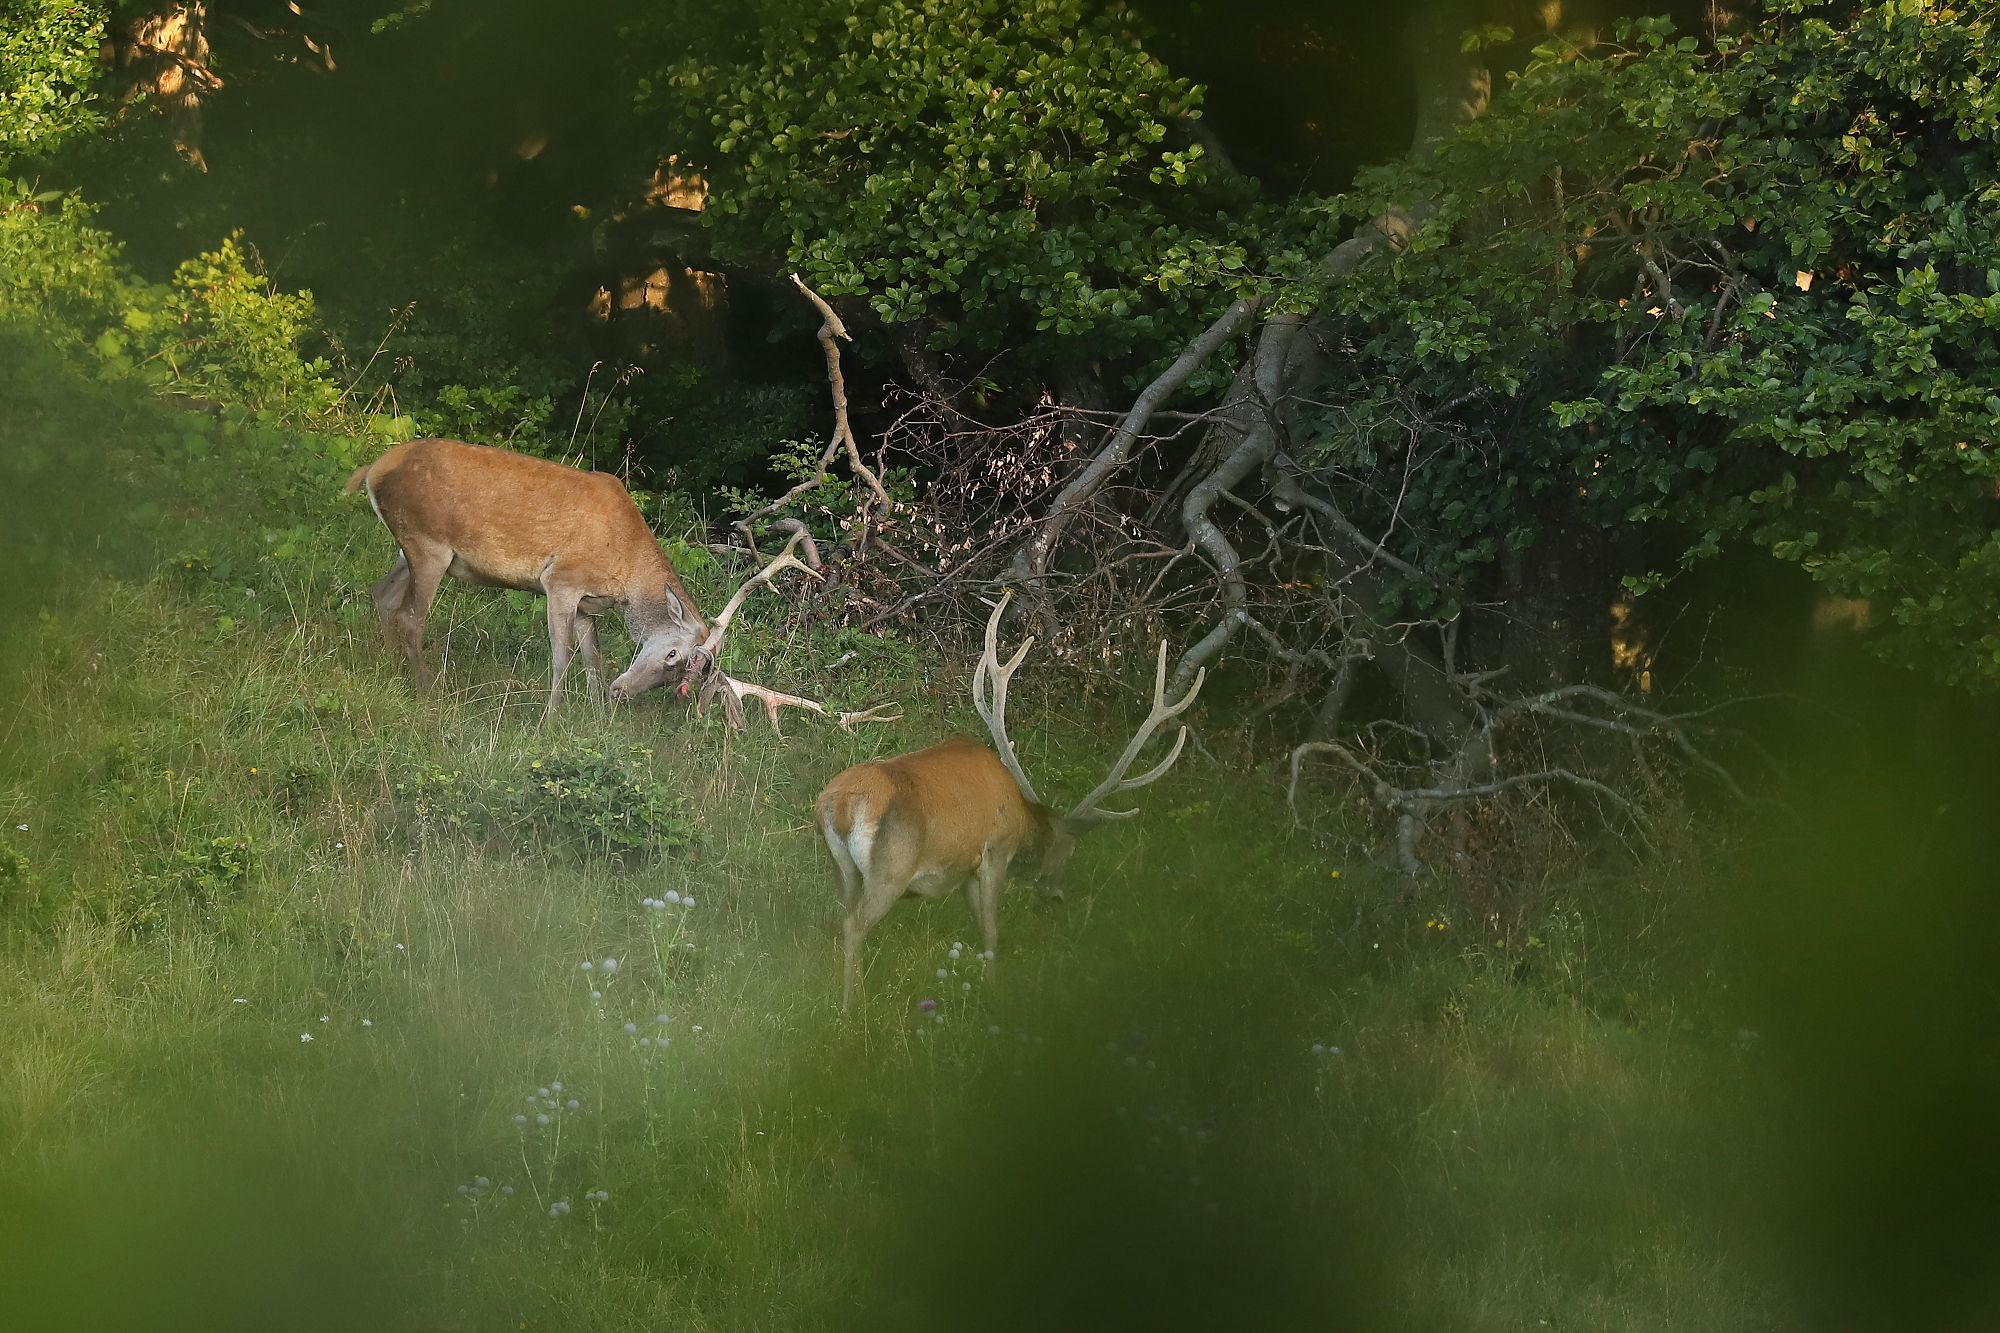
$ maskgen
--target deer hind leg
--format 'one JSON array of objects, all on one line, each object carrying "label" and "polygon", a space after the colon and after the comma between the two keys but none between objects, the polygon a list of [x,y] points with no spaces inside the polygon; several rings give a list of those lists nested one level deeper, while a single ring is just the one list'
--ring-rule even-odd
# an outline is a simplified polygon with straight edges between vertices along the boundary
[{"label": "deer hind leg", "polygon": [[[851,922],[861,902],[864,878],[846,839],[839,834],[831,811],[821,811],[821,830],[840,877],[840,898],[846,919]],[[859,978],[859,938],[852,938],[850,930],[850,938],[844,942],[842,1013],[848,1012]]]},{"label": "deer hind leg", "polygon": [[[847,861],[836,855],[843,867],[843,900],[847,908],[843,929],[844,963],[843,1012],[847,1011],[862,980],[862,954],[865,937],[905,893],[915,868],[910,855],[898,855],[897,839],[883,837],[882,820],[872,825],[857,817],[845,843]],[[847,864],[854,865],[860,883],[857,889],[848,878]]]},{"label": "deer hind leg", "polygon": [[584,664],[590,697],[595,706],[604,707],[608,705],[607,684],[599,642],[596,618],[580,611],[574,615],[572,627],[576,643]]},{"label": "deer hind leg", "polygon": [[[997,956],[998,924],[998,905],[1012,853],[1002,854],[989,844],[983,851],[979,869],[966,890],[982,933],[984,951],[990,956]],[[989,957],[989,975],[993,963]]]},{"label": "deer hind leg", "polygon": [[402,633],[397,618],[411,582],[410,565],[405,555],[399,548],[396,560],[390,571],[370,592],[377,612],[386,647],[391,654],[401,654],[406,651]]},{"label": "deer hind leg", "polygon": [[423,630],[440,585],[454,556],[449,547],[410,541],[403,546],[396,565],[375,589],[373,594],[386,641],[392,652],[400,651],[408,659],[418,692],[428,691],[433,679],[425,664],[422,647]]}]

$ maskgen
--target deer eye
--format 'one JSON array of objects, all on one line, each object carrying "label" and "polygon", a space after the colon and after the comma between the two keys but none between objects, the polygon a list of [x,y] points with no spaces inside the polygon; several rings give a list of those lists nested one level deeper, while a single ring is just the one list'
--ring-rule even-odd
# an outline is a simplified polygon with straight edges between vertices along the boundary
[{"label": "deer eye", "polygon": [[666,651],[664,661],[670,664],[678,661],[680,654],[680,650],[676,648],[671,648]]}]

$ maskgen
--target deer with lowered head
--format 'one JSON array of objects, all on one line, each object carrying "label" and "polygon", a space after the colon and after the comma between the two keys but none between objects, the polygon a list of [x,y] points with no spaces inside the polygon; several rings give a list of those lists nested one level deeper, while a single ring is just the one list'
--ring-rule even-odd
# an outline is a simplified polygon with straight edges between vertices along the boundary
[{"label": "deer with lowered head", "polygon": [[[363,491],[400,548],[393,568],[371,593],[390,652],[405,655],[421,691],[432,682],[421,651],[426,618],[446,574],[472,583],[541,593],[546,597],[553,677],[544,717],[554,714],[573,655],[580,648],[594,691],[604,676],[594,617],[616,608],[639,649],[629,667],[609,685],[612,702],[624,701],[671,681],[683,693],[706,676],[701,704],[719,693],[732,725],[742,726],[740,699],[748,695],[764,702],[775,725],[781,704],[826,714],[819,703],[728,677],[715,666],[730,621],[748,593],[786,567],[819,577],[791,553],[806,535],[800,526],[779,556],[741,586],[713,625],[707,624],[621,482],[613,475],[583,471],[511,451],[440,439],[419,439],[397,445],[349,477],[347,492]],[[842,714],[840,723],[890,719],[871,714]]]},{"label": "deer with lowered head", "polygon": [[1199,672],[1187,693],[1171,707],[1165,701],[1167,644],[1161,642],[1151,710],[1102,783],[1064,815],[1041,803],[1008,738],[1005,717],[1009,681],[1035,641],[1029,637],[1004,665],[998,659],[997,633],[1011,589],[992,612],[973,684],[974,703],[993,740],[993,749],[960,737],[920,751],[852,767],[833,777],[816,802],[817,822],[838,869],[845,912],[843,1012],[847,1011],[860,984],[862,946],[870,929],[906,894],[937,898],[962,887],[982,932],[984,956],[990,963],[997,951],[999,895],[1011,867],[1025,871],[1046,897],[1061,898],[1061,875],[1079,836],[1106,821],[1133,817],[1139,810],[1103,811],[1100,803],[1118,793],[1150,785],[1176,764],[1188,735],[1184,724],[1166,759],[1135,779],[1124,776],[1159,727],[1187,710],[1200,690],[1206,672]]}]

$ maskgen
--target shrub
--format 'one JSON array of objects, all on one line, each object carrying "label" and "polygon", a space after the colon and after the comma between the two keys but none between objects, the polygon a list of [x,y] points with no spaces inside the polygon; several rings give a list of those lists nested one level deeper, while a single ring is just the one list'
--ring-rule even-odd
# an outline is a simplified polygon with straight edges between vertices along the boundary
[{"label": "shrub", "polygon": [[32,872],[29,858],[14,847],[4,835],[0,835],[0,909],[32,902],[37,896],[40,880],[38,875]]},{"label": "shrub", "polygon": [[418,767],[396,784],[403,826],[420,845],[449,837],[492,840],[518,851],[542,851],[589,857],[637,858],[680,850],[695,840],[686,797],[653,776],[650,750],[635,746],[622,755],[581,746],[529,757],[514,775],[478,782],[438,767]]},{"label": "shrub", "polygon": [[155,928],[180,904],[204,908],[245,889],[255,866],[255,852],[249,839],[241,837],[216,837],[205,843],[178,846],[149,860],[120,897],[114,914],[119,923],[138,934]]},{"label": "shrub", "polygon": [[634,746],[623,757],[583,746],[529,760],[518,784],[501,786],[499,806],[509,830],[540,845],[611,856],[681,849],[693,840],[685,796],[655,779],[650,766],[652,751]]}]

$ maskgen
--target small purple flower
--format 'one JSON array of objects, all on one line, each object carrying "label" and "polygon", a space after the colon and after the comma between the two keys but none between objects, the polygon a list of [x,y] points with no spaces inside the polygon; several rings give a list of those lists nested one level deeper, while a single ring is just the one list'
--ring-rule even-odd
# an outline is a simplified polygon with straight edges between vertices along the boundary
[{"label": "small purple flower", "polygon": [[924,999],[919,1002],[917,1007],[920,1012],[928,1013],[934,1011],[937,1007],[937,1001],[933,999]]}]

